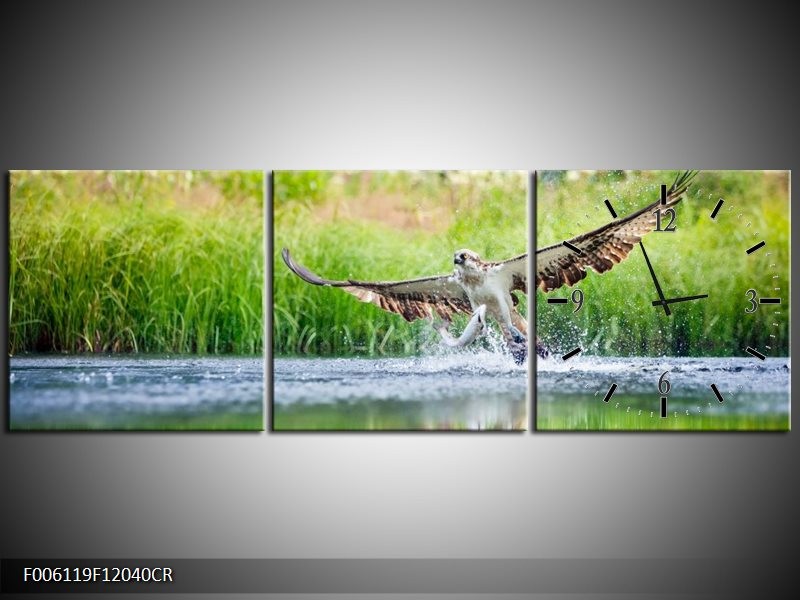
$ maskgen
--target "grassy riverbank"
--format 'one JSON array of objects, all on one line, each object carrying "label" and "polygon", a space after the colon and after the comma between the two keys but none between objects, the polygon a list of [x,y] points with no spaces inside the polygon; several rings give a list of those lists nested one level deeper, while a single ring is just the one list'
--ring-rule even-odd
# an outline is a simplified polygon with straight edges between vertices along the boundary
[{"label": "grassy riverbank", "polygon": [[[580,345],[585,353],[603,356],[649,356],[672,355],[699,356],[743,356],[748,345],[770,356],[787,356],[789,348],[789,205],[787,172],[740,171],[700,171],[686,197],[676,208],[675,232],[652,232],[642,240],[667,299],[706,293],[708,298],[674,305],[671,316],[652,304],[658,297],[640,248],[634,247],[630,257],[602,276],[592,272],[574,288],[562,288],[547,295],[537,293],[537,323],[539,336],[556,352]],[[589,172],[561,172],[540,172],[537,199],[537,248],[546,247],[610,222],[611,216],[603,201],[607,198],[621,218],[659,198],[659,184],[671,185],[677,171]],[[571,307],[546,304],[546,297],[568,297],[576,287],[584,292],[584,303],[581,311],[573,312]],[[781,297],[782,306],[758,306],[753,314],[744,313],[750,305],[746,292],[753,288],[760,297]],[[767,245],[762,249],[749,255],[745,251],[763,239]],[[725,201],[715,219],[709,217],[721,197]]]},{"label": "grassy riverbank", "polygon": [[125,352],[223,354],[257,354],[263,350],[262,317],[263,259],[263,177],[261,172],[15,172],[11,174],[9,221],[9,352]]}]

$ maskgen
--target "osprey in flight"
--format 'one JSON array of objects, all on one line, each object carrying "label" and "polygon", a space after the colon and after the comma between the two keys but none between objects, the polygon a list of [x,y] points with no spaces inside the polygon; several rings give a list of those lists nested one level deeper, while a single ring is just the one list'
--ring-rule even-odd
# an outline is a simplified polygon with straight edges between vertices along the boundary
[{"label": "osprey in flight", "polygon": [[308,283],[341,288],[362,301],[372,303],[385,310],[399,314],[407,321],[423,318],[435,319],[438,315],[448,326],[454,313],[474,314],[462,337],[455,341],[443,328],[442,336],[449,345],[466,345],[478,335],[485,314],[492,317],[499,325],[504,338],[516,361],[522,363],[527,355],[527,321],[516,309],[519,300],[511,292],[520,291],[527,294],[527,253],[501,262],[485,262],[475,253],[467,249],[456,251],[453,258],[454,273],[395,282],[334,281],[321,278],[293,260],[287,248],[282,249],[283,260],[292,271]]},{"label": "osprey in flight", "polygon": [[[441,318],[446,326],[439,329],[444,341],[450,345],[466,345],[476,338],[487,315],[498,323],[504,339],[515,360],[520,364],[527,356],[527,321],[516,309],[518,300],[514,292],[528,293],[528,253],[498,262],[484,261],[475,253],[466,249],[455,252],[453,258],[454,270],[453,274],[432,276],[402,281],[370,282],[353,280],[339,281],[323,279],[293,260],[288,249],[283,248],[282,257],[288,268],[305,281],[314,285],[338,287],[359,299],[400,315],[408,322],[421,318]],[[602,274],[626,258],[636,243],[656,226],[656,210],[670,208],[679,202],[697,172],[687,171],[678,176],[662,200],[658,200],[631,214],[592,231],[536,251],[535,286],[546,292],[575,284],[587,276],[587,268]],[[454,313],[472,314],[472,318],[461,338],[455,339],[446,331]],[[547,351],[537,338],[536,351],[541,356],[547,356]]]}]

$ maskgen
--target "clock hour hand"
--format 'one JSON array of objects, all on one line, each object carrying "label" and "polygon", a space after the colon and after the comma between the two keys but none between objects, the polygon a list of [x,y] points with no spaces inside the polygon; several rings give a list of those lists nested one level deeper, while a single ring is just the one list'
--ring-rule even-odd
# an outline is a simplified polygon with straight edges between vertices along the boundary
[{"label": "clock hour hand", "polygon": [[665,312],[667,316],[671,315],[671,312],[655,274],[646,252],[644,246],[640,240],[639,244],[641,248],[649,270],[652,278],[654,282],[660,301],[656,301],[656,305],[660,304],[663,305]]},{"label": "clock hour hand", "polygon": [[658,306],[666,303],[667,304],[675,303],[694,300],[698,299],[707,298],[709,294],[701,294],[703,295],[698,295],[666,299],[652,301],[652,306]]}]

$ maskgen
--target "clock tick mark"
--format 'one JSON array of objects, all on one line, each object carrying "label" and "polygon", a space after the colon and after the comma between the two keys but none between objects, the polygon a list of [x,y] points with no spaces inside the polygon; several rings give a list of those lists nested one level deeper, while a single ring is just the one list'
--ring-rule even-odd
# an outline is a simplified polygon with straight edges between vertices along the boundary
[{"label": "clock tick mark", "polygon": [[581,352],[583,350],[579,347],[576,347],[576,348],[567,353],[562,356],[562,359],[565,361]]},{"label": "clock tick mark", "polygon": [[724,399],[720,392],[715,384],[711,384],[711,386],[710,386],[714,393],[720,403],[724,403]]},{"label": "clock tick mark", "polygon": [[617,384],[613,382],[608,391],[603,399],[604,402],[608,403],[613,395],[617,388]]},{"label": "clock tick mark", "polygon": [[579,255],[583,255],[583,251],[579,248],[576,246],[565,240],[561,244]]},{"label": "clock tick mark", "polygon": [[612,218],[616,219],[617,218],[617,214],[614,209],[609,200],[607,198],[604,202],[604,203],[608,209],[612,217]]},{"label": "clock tick mark", "polygon": [[762,241],[756,244],[747,250],[746,251],[747,255],[751,254],[765,245],[765,241],[763,239]]},{"label": "clock tick mark", "polygon": [[756,350],[749,346],[744,350],[748,353],[762,361],[766,359],[765,355]]},{"label": "clock tick mark", "polygon": [[724,203],[724,199],[720,199],[717,203],[710,216],[711,219],[715,219],[720,209]]}]

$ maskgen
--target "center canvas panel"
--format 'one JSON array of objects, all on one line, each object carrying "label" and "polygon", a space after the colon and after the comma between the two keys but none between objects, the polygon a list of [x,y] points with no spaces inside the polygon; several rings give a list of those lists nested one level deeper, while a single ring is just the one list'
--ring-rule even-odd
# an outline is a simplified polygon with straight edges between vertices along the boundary
[{"label": "center canvas panel", "polygon": [[528,175],[522,171],[277,171],[272,179],[273,359],[272,429],[282,430],[525,430],[527,423],[528,355]]}]

